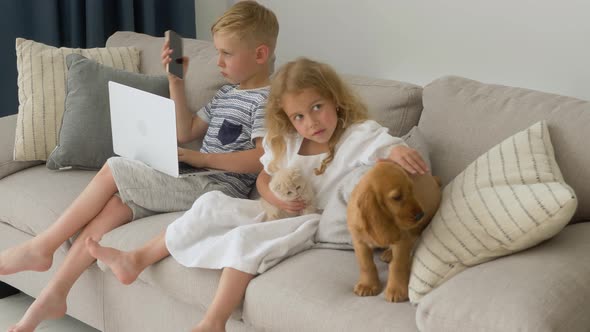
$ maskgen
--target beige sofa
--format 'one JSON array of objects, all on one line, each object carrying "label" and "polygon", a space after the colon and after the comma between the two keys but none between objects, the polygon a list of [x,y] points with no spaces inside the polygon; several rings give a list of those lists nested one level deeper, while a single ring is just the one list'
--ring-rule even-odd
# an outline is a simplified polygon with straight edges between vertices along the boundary
[{"label": "beige sofa", "polygon": [[[236,311],[227,326],[230,331],[590,331],[590,258],[590,223],[576,223],[568,226],[554,238],[531,249],[468,269],[425,296],[417,307],[407,303],[387,303],[382,296],[360,298],[351,293],[358,273],[353,251],[312,249],[291,257],[252,281],[247,291],[243,307]],[[390,128],[392,134],[401,136],[417,124],[429,144],[433,171],[447,183],[482,153],[500,141],[542,119],[547,120],[559,164],[566,180],[576,191],[580,203],[573,221],[590,220],[590,153],[585,144],[585,132],[590,126],[590,102],[523,89],[485,84],[457,77],[443,77],[424,87],[392,81],[348,76],[346,78],[367,102],[374,118]],[[168,258],[146,270],[133,285],[123,286],[110,273],[93,264],[75,285],[68,300],[68,314],[102,331],[186,331],[201,318],[213,296],[220,274],[218,270],[187,269]],[[0,250],[29,239],[50,225],[96,173],[77,170],[58,172],[50,171],[43,165],[11,161],[16,115],[0,118]],[[209,99],[223,81],[216,68],[214,47],[207,41],[186,40],[185,51],[191,58],[191,71],[188,76],[189,103],[194,112]],[[170,213],[142,219],[120,227],[104,237],[101,243],[124,249],[134,248],[162,230],[181,213]],[[118,32],[108,40],[107,46],[136,46],[141,49],[141,73],[162,74],[159,57],[162,39],[134,33]],[[25,272],[9,276],[0,276],[0,280],[33,296],[37,295],[61,263],[70,245],[66,243],[56,252],[53,269],[45,273]],[[379,263],[381,280],[386,278],[386,265]]]}]

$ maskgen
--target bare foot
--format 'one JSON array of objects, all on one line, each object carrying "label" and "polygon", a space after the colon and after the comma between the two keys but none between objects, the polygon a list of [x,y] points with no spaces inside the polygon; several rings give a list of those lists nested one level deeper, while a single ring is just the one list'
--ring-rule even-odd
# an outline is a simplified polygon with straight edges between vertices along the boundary
[{"label": "bare foot", "polygon": [[53,253],[49,253],[39,248],[33,242],[33,240],[29,240],[19,245],[5,250],[0,253],[0,275],[7,275],[28,270],[41,272],[46,271],[51,267],[53,259]]},{"label": "bare foot", "polygon": [[135,281],[143,269],[139,265],[135,259],[134,256],[129,253],[112,248],[104,247],[100,245],[91,238],[86,238],[86,245],[90,254],[90,255],[106,264],[121,283],[128,285]]},{"label": "bare foot", "polygon": [[43,321],[47,319],[54,319],[63,317],[65,314],[67,309],[65,297],[59,295],[54,293],[42,293],[33,303],[26,312],[20,321],[15,325],[9,328],[7,332],[32,332]]},{"label": "bare foot", "polygon": [[203,320],[196,326],[192,329],[191,328],[191,332],[225,332],[225,330],[224,323],[216,323],[208,321]]}]

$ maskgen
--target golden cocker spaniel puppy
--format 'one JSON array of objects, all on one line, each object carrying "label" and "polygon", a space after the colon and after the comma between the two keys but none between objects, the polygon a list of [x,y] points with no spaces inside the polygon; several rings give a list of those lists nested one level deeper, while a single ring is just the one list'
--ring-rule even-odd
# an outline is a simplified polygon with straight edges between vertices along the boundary
[{"label": "golden cocker spaniel puppy", "polygon": [[360,296],[374,296],[382,290],[373,258],[373,248],[389,248],[380,256],[384,261],[389,262],[389,272],[385,295],[386,301],[399,302],[408,300],[408,288],[411,265],[411,254],[415,243],[422,231],[428,224],[437,210],[441,199],[440,180],[430,174],[410,176],[401,166],[389,161],[380,161],[363,176],[352,192],[347,208],[347,224],[352,237],[355,254],[360,267],[360,277],[354,288],[354,293]]}]

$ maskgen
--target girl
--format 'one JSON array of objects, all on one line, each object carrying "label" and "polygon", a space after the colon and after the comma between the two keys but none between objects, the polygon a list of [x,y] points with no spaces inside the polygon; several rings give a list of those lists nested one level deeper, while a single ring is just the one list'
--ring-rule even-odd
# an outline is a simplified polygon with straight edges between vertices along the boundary
[{"label": "girl", "polygon": [[[273,79],[266,111],[267,134],[262,142],[265,152],[261,159],[264,168],[257,180],[257,189],[268,202],[290,212],[297,212],[304,208],[303,202],[284,202],[275,197],[268,187],[273,172],[284,167],[298,167],[315,189],[318,208],[323,209],[342,177],[360,165],[374,163],[381,158],[388,158],[401,165],[411,173],[423,173],[428,171],[424,162],[416,151],[406,146],[401,139],[390,136],[385,128],[367,118],[367,109],[343,82],[331,67],[305,58],[300,58],[283,66]],[[89,239],[87,244],[92,255],[107,264],[123,284],[133,282],[146,267],[169,255],[185,266],[223,270],[216,294],[203,319],[192,331],[222,331],[233,310],[240,304],[250,280],[257,274],[265,271],[283,259],[311,247],[320,218],[315,214],[261,223],[264,213],[257,201],[231,198],[219,192],[210,192],[200,197],[189,211],[170,225],[165,233],[135,251],[125,252],[103,247]]]}]

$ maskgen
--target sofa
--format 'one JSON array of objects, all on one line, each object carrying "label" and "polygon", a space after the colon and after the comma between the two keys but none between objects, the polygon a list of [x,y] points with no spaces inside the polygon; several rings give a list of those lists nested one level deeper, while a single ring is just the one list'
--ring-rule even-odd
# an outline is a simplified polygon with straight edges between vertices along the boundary
[{"label": "sofa", "polygon": [[[371,117],[388,127],[393,135],[402,136],[417,125],[427,142],[433,172],[445,185],[481,154],[502,140],[540,120],[547,120],[557,160],[566,181],[576,192],[579,204],[572,221],[554,237],[532,248],[466,269],[429,293],[418,304],[386,302],[383,296],[358,297],[351,292],[358,276],[358,268],[353,251],[321,248],[310,249],[288,258],[250,283],[242,306],[234,312],[226,327],[228,331],[521,331],[590,331],[590,258],[590,217],[590,152],[586,145],[585,132],[590,126],[590,102],[521,88],[487,84],[460,77],[448,76],[437,79],[424,87],[398,81],[346,75],[345,79],[368,104]],[[101,264],[94,264],[83,274],[72,290],[68,299],[68,315],[102,331],[187,331],[201,319],[215,292],[220,274],[219,270],[191,269],[181,266],[169,257],[145,270],[134,284],[124,286]],[[83,170],[51,171],[40,161],[13,161],[14,137],[16,115],[0,118],[0,250],[26,241],[47,228],[82,190],[96,172]],[[211,42],[185,39],[185,52],[191,59],[187,83],[188,101],[192,111],[198,111],[224,81],[216,67],[216,52]],[[103,237],[101,244],[126,250],[135,248],[158,233],[183,212],[175,212],[148,217],[117,228]],[[117,32],[108,39],[107,46],[135,46],[141,50],[140,73],[163,74],[159,58],[163,39],[131,32]],[[47,272],[26,272],[0,277],[1,281],[34,297],[38,295],[64,259],[72,241],[66,241],[55,254],[53,267]],[[382,283],[387,279],[387,266],[376,259]]]}]

